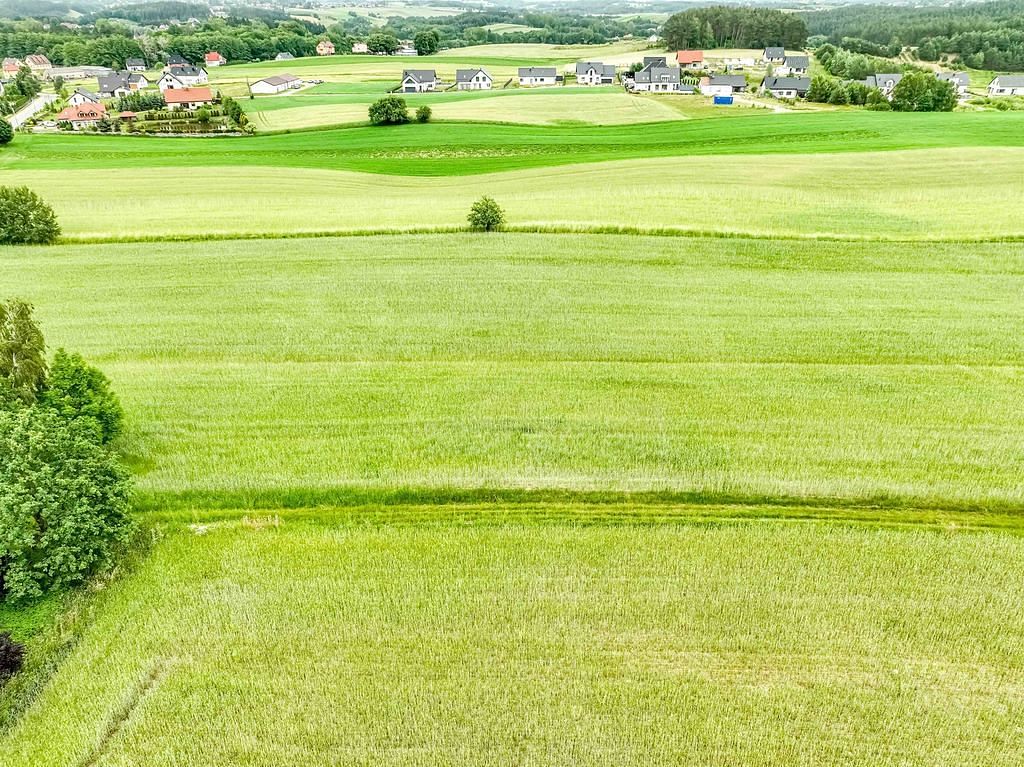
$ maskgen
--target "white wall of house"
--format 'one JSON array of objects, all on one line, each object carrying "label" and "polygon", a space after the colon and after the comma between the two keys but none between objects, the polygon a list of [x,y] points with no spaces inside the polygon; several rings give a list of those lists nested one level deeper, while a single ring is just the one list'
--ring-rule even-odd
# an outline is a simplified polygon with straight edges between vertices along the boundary
[{"label": "white wall of house", "polygon": [[681,86],[677,83],[636,83],[633,90],[637,92],[678,92]]},{"label": "white wall of house", "polygon": [[[94,103],[93,100],[88,98],[77,92],[75,92],[68,100],[69,105],[74,106],[78,106],[87,103]],[[2,93],[1,89],[0,93]]]},{"label": "white wall of house", "polygon": [[519,86],[524,87],[549,86],[553,86],[557,84],[557,80],[555,76],[521,76],[519,79]]},{"label": "white wall of house", "polygon": [[460,82],[457,86],[457,90],[487,90],[492,88],[493,83],[491,78],[478,72],[469,82]]},{"label": "white wall of house", "polygon": [[998,81],[993,81],[988,87],[988,94],[991,96],[1014,96],[1019,95],[1024,96],[1024,86],[1009,87],[1000,85],[999,86]]},{"label": "white wall of house", "polygon": [[729,85],[711,85],[709,84],[700,86],[701,93],[706,96],[714,97],[715,96],[729,96],[734,95],[735,90],[733,86]]},{"label": "white wall of house", "polygon": [[402,82],[402,90],[406,93],[412,93],[434,91],[437,83],[432,81],[423,82],[419,82],[408,78]]},{"label": "white wall of house", "polygon": [[805,67],[791,67],[783,64],[774,68],[774,74],[778,76],[792,76],[805,75],[807,71]]}]

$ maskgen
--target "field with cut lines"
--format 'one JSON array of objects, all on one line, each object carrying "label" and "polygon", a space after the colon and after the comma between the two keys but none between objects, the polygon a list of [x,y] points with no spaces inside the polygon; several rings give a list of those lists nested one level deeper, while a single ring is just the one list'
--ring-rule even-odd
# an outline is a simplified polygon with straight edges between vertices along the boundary
[{"label": "field with cut lines", "polygon": [[[0,607],[0,628],[28,645],[27,669],[0,688],[1,767],[288,767],[292,765],[601,765],[1018,767],[1024,726],[1024,172],[1024,113],[722,112],[608,89],[423,95],[408,100],[435,108],[436,123],[302,130],[323,123],[361,122],[397,68],[426,62],[347,56],[284,62],[296,75],[332,81],[289,95],[245,102],[260,127],[300,130],[212,139],[20,134],[0,152],[0,186],[28,185],[55,208],[64,235],[54,246],[0,246],[0,297],[32,301],[50,349],[76,350],[108,375],[125,408],[127,433],[115,444],[133,473],[144,544],[90,589]],[[606,47],[488,46],[429,57],[443,71],[486,61],[502,74],[521,64],[636,57],[634,43]],[[505,208],[506,232],[469,233],[466,213],[485,194]],[[230,66],[211,74],[228,93],[285,65]]]},{"label": "field with cut lines", "polygon": [[896,532],[791,525],[579,527],[538,523],[451,525],[425,511],[419,523],[380,527],[286,518],[282,527],[224,522],[199,535],[180,529],[163,541],[136,574],[105,596],[105,609],[20,724],[0,740],[5,767],[169,765],[184,767],[333,764],[442,765],[572,764],[861,765],[1016,767],[1024,734],[1024,579],[1024,538],[998,535]]}]

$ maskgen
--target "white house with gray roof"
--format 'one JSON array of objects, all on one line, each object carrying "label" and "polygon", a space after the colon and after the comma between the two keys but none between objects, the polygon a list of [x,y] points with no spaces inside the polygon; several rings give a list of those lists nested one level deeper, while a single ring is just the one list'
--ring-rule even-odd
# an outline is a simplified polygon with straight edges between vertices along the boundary
[{"label": "white house with gray roof", "polygon": [[556,67],[520,67],[518,70],[518,79],[520,87],[540,87],[557,85],[559,79]]},{"label": "white house with gray roof", "polygon": [[969,75],[965,72],[937,72],[936,76],[938,80],[952,83],[955,90],[959,98],[965,98],[967,95],[967,91],[970,81]]},{"label": "white house with gray roof", "polygon": [[774,74],[780,76],[802,76],[806,74],[809,68],[809,56],[786,56],[781,64],[775,68]]},{"label": "white house with gray roof", "polygon": [[785,48],[781,46],[770,46],[764,48],[762,54],[762,61],[764,64],[773,63],[781,64],[786,56]]},{"label": "white house with gray roof", "polygon": [[68,100],[69,105],[76,107],[85,104],[98,104],[100,101],[97,95],[83,88],[77,88]]},{"label": "white house with gray roof", "polygon": [[401,90],[404,93],[413,93],[433,91],[439,86],[440,82],[436,75],[436,70],[404,70],[402,75]]},{"label": "white house with gray roof", "polygon": [[811,78],[783,77],[770,76],[763,79],[761,85],[761,90],[770,94],[776,98],[784,98],[795,99],[805,97],[810,88]]},{"label": "white house with gray roof", "polygon": [[637,92],[662,93],[681,93],[681,70],[676,66],[666,66],[652,63],[634,74],[632,91]]},{"label": "white house with gray roof", "polygon": [[701,79],[700,88],[701,93],[706,96],[733,96],[736,92],[745,90],[747,86],[747,82],[745,77],[741,75],[712,75]]},{"label": "white house with gray roof", "polygon": [[490,90],[493,86],[493,79],[485,69],[481,68],[476,68],[472,69],[460,69],[456,70],[456,86],[457,90]]},{"label": "white house with gray roof", "polygon": [[576,80],[577,84],[589,86],[606,85],[613,84],[615,80],[616,69],[614,65],[606,65],[600,62],[578,62],[575,68]]},{"label": "white house with gray roof", "polygon": [[990,82],[987,88],[989,96],[1024,96],[1024,76],[999,75]]},{"label": "white house with gray roof", "polygon": [[877,88],[886,98],[891,100],[893,90],[896,86],[903,78],[903,74],[899,73],[878,73],[880,74],[870,75],[860,82],[870,88]]}]

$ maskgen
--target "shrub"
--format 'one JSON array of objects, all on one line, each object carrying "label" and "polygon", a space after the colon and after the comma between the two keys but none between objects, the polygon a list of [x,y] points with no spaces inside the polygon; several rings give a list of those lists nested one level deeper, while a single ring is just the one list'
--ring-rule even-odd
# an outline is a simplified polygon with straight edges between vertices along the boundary
[{"label": "shrub", "polygon": [[493,231],[500,229],[505,222],[505,213],[494,199],[486,196],[481,198],[472,205],[467,221],[474,230]]},{"label": "shrub", "polygon": [[422,105],[416,109],[416,121],[420,123],[428,123],[432,116],[432,109],[427,105]]},{"label": "shrub", "polygon": [[80,354],[71,354],[60,348],[54,357],[46,383],[46,387],[40,399],[41,404],[57,412],[67,422],[88,419],[95,431],[100,444],[107,444],[122,432],[123,410],[115,394],[111,389],[109,380],[100,370],[87,364]]},{"label": "shrub", "polygon": [[10,634],[3,631],[0,635],[0,682],[14,675],[21,669],[24,659],[24,647],[12,639]]},{"label": "shrub", "polygon": [[50,589],[80,584],[111,558],[117,546],[126,540],[133,528],[129,513],[129,478],[112,454],[97,441],[94,427],[82,421],[66,422],[49,408],[35,406],[0,414],[0,598],[15,600],[38,596]]},{"label": "shrub", "polygon": [[14,130],[8,121],[0,117],[0,145],[4,145],[10,143],[14,137]]},{"label": "shrub", "polygon": [[392,125],[405,123],[409,120],[406,101],[402,98],[395,96],[387,96],[372,104],[369,109],[369,117],[372,124],[377,125]]},{"label": "shrub", "polygon": [[0,187],[0,244],[43,244],[52,243],[60,235],[60,227],[53,210],[37,195],[26,187]]}]

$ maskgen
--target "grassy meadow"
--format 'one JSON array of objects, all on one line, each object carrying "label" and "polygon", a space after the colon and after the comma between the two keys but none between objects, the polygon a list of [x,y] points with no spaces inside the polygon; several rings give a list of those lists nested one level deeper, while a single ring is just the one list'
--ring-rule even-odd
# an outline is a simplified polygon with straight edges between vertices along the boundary
[{"label": "grassy meadow", "polygon": [[[634,229],[792,237],[836,237],[866,239],[983,239],[1024,237],[1024,207],[1006,204],[1009,199],[1024,198],[1024,148],[977,148],[818,155],[810,163],[804,155],[685,157],[573,165],[559,170],[535,169],[443,178],[390,176],[334,170],[229,166],[161,170],[159,184],[151,184],[152,170],[140,167],[83,169],[71,175],[61,170],[0,170],[7,183],[28,185],[55,205],[68,238],[159,236],[281,234],[378,230],[393,231],[464,227],[469,206],[482,195],[492,195],[506,209],[511,226],[573,228],[629,227]],[[188,205],[167,205],[167,189],[188,189]],[[969,199],[959,199],[967,187],[973,189]],[[1000,210],[997,216],[983,215],[985,210]]]},{"label": "grassy meadow", "polygon": [[684,491],[714,496],[887,498],[939,504],[1019,504],[1024,498],[1022,397],[1024,244],[893,244],[576,235],[454,235],[100,245],[19,250],[0,261],[0,283],[37,304],[51,345],[79,349],[111,375],[132,419],[140,490],[156,497],[282,498],[294,492],[340,498],[352,489],[497,487]]},{"label": "grassy meadow", "polygon": [[[0,152],[0,185],[28,185],[54,206],[65,232],[55,246],[0,248],[0,296],[31,300],[50,347],[78,351],[110,377],[127,413],[127,432],[118,446],[136,478],[136,511],[148,544],[90,589],[0,608],[0,629],[29,644],[28,670],[0,689],[1,767],[384,765],[650,765],[1016,767],[1024,734],[1024,206],[1024,114],[720,111],[672,98],[632,98],[615,89],[422,95],[439,120],[393,128],[309,126],[356,122],[402,67],[564,65],[581,58],[623,62],[640,55],[634,43],[603,47],[483,46],[419,60],[345,55],[211,70],[215,88],[239,94],[248,80],[284,71],[329,82],[290,95],[246,101],[261,136],[205,139],[21,134]],[[506,208],[509,230],[485,235],[465,231],[468,206],[485,193]],[[360,9],[363,13],[414,12],[419,5]]]},{"label": "grassy meadow", "polygon": [[105,595],[105,608],[20,722],[0,738],[5,767],[176,765],[183,767],[331,764],[448,765],[564,764],[865,765],[1010,767],[1017,764],[1024,727],[1024,585],[1024,538],[1009,536],[786,525],[582,527],[532,523],[451,525],[427,511],[418,521],[384,527],[285,518],[282,525],[254,518],[170,531],[136,573]]}]

